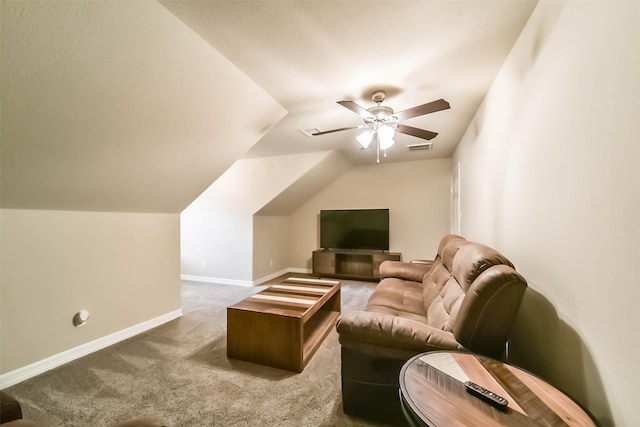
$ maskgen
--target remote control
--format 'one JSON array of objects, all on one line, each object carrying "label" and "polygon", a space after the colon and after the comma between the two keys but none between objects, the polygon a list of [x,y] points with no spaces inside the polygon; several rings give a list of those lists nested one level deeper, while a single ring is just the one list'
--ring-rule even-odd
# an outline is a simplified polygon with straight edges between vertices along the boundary
[{"label": "remote control", "polygon": [[469,392],[477,397],[498,408],[504,408],[508,405],[508,401],[504,398],[485,388],[475,383],[467,380],[464,384]]}]

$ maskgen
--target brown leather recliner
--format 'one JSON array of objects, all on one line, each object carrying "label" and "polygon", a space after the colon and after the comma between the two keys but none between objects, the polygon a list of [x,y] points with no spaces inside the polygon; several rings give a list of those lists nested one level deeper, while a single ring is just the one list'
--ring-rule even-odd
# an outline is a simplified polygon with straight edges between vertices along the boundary
[{"label": "brown leather recliner", "polygon": [[[24,420],[21,405],[17,399],[4,391],[0,390],[0,424],[4,427],[48,427],[47,425],[40,423]],[[163,423],[157,418],[141,418],[117,424],[113,427],[165,427]]]},{"label": "brown leather recliner", "polygon": [[510,261],[500,253],[482,244],[471,242],[458,235],[447,235],[441,240],[435,260],[410,263],[386,260],[380,267],[381,280],[370,297],[364,311],[344,312],[337,325],[341,347],[343,410],[348,414],[391,423],[403,419],[398,393],[400,368],[413,355],[436,350],[466,350],[496,358],[504,356],[509,333],[527,286],[525,279],[516,271]]}]

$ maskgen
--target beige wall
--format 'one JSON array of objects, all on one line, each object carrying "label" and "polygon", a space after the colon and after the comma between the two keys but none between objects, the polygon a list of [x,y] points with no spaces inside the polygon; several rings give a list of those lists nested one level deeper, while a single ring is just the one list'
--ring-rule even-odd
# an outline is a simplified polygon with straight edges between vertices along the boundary
[{"label": "beige wall", "polygon": [[[6,373],[135,325],[180,309],[181,305],[179,283],[179,214],[142,214],[2,209],[1,214],[1,334],[0,373]],[[85,326],[76,329],[72,324],[72,316],[81,309],[88,309],[91,317]]]},{"label": "beige wall", "polygon": [[451,168],[450,159],[441,159],[399,163],[375,164],[353,168],[341,176],[299,208],[291,215],[290,234],[292,236],[290,248],[290,265],[299,268],[310,269],[312,251],[319,248],[319,230],[318,217],[321,209],[375,208],[390,208],[390,251],[401,251],[405,260],[424,258],[431,258],[435,255],[440,238],[449,231],[449,192]]},{"label": "beige wall", "polygon": [[251,281],[251,259],[252,211],[250,199],[251,185],[251,162],[238,161],[230,168],[181,213],[181,272],[183,276],[209,277],[213,279],[218,278],[247,281]]},{"label": "beige wall", "polygon": [[508,255],[531,284],[514,331],[511,349],[512,360],[537,373],[587,406],[604,425],[632,426],[640,424],[636,403],[637,393],[640,314],[636,306],[640,296],[640,131],[640,42],[637,24],[640,20],[640,2],[540,2],[458,148],[454,159],[461,167],[462,235],[494,246]]},{"label": "beige wall", "polygon": [[271,216],[255,215],[253,223],[253,278],[259,278],[266,277],[289,268],[289,248],[291,237],[289,230],[289,216]]},{"label": "beige wall", "polygon": [[[271,254],[270,250],[281,251],[281,246],[289,244],[284,233],[276,231],[284,229],[283,220],[276,217],[287,217],[291,205],[297,205],[311,196],[312,192],[303,192],[296,188],[288,195],[288,190],[296,185],[299,180],[310,183],[312,188],[325,180],[316,178],[317,174],[332,180],[332,173],[314,171],[318,165],[322,170],[336,164],[333,152],[316,152],[303,154],[239,160],[181,213],[181,271],[185,279],[248,285],[270,273],[275,273],[288,265],[283,254]],[[271,211],[286,211],[281,215],[255,215],[275,198],[280,208],[272,207]],[[344,167],[343,162],[337,162],[341,174]],[[288,200],[280,200],[283,193]],[[263,241],[263,239],[278,239],[273,241]],[[273,225],[277,229],[269,229]]]}]

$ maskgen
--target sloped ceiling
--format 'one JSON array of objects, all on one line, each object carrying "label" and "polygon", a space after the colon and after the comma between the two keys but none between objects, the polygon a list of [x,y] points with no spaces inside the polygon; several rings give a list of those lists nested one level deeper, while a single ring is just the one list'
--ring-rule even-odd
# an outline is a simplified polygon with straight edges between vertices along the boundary
[{"label": "sloped ceiling", "polygon": [[373,106],[371,96],[372,90],[381,89],[388,91],[385,104],[399,111],[441,98],[450,102],[452,109],[406,120],[406,124],[440,133],[433,141],[433,151],[408,151],[406,145],[425,141],[408,135],[397,135],[395,144],[383,162],[391,162],[450,157],[537,3],[533,0],[443,0],[267,1],[261,0],[221,1],[161,0],[162,4],[200,35],[275,98],[290,113],[247,152],[247,157],[331,150],[336,150],[353,164],[372,164],[376,157],[372,150],[361,150],[355,139],[358,131],[352,130],[308,138],[298,131],[313,128],[325,130],[363,124],[359,116],[335,103],[340,100],[353,100],[365,108]]},{"label": "sloped ceiling", "polygon": [[106,2],[40,2],[2,1],[2,38],[1,207],[8,208],[150,212],[180,212],[287,113],[282,106],[205,41],[155,1]]},{"label": "sloped ceiling", "polygon": [[317,137],[304,136],[299,129],[328,129],[361,124],[358,116],[335,103],[339,100],[350,99],[365,107],[371,106],[370,94],[375,89],[387,90],[387,104],[398,111],[442,97],[450,101],[452,109],[409,120],[409,125],[438,132],[433,151],[409,152],[405,146],[423,140],[400,134],[384,162],[450,157],[537,1],[431,0],[382,1],[218,1],[172,0],[40,2],[2,0],[1,165],[0,205],[5,208],[154,212],[180,212],[238,159],[336,150],[353,165],[374,163],[375,153],[359,150],[353,130]]},{"label": "sloped ceiling", "polygon": [[[288,215],[324,188],[343,173],[347,171],[352,165],[338,153],[335,150],[330,152],[318,153],[319,154],[317,163],[310,167],[300,176],[294,181],[289,183],[278,195],[274,197],[265,205],[256,211],[256,215]],[[300,154],[296,156],[305,156]]]}]

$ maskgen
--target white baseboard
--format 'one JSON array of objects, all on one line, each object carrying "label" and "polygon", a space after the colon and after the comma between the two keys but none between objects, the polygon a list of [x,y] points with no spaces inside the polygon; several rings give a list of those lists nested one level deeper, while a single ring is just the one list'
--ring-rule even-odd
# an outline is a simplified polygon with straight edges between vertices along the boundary
[{"label": "white baseboard", "polygon": [[312,269],[298,268],[288,268],[286,271],[286,272],[302,274],[311,274],[313,273]]},{"label": "white baseboard", "polygon": [[185,275],[186,274],[181,275],[181,280],[209,283],[213,283],[248,287],[257,286],[272,279],[284,274],[289,273],[310,274],[313,270],[300,268],[287,268],[262,277],[253,281],[232,279],[220,278],[207,276]]},{"label": "white baseboard", "polygon": [[64,364],[134,336],[182,316],[182,308],[165,314],[95,340],[65,351],[34,363],[0,375],[0,390],[33,377]]},{"label": "white baseboard", "polygon": [[181,280],[208,283],[212,283],[229,285],[250,287],[255,285],[252,281],[239,280],[235,279],[218,278],[214,277],[206,276],[186,275],[181,275]]},{"label": "white baseboard", "polygon": [[282,275],[291,272],[295,272],[292,270],[297,270],[299,269],[287,268],[262,277],[253,281],[256,286],[273,279]]}]

